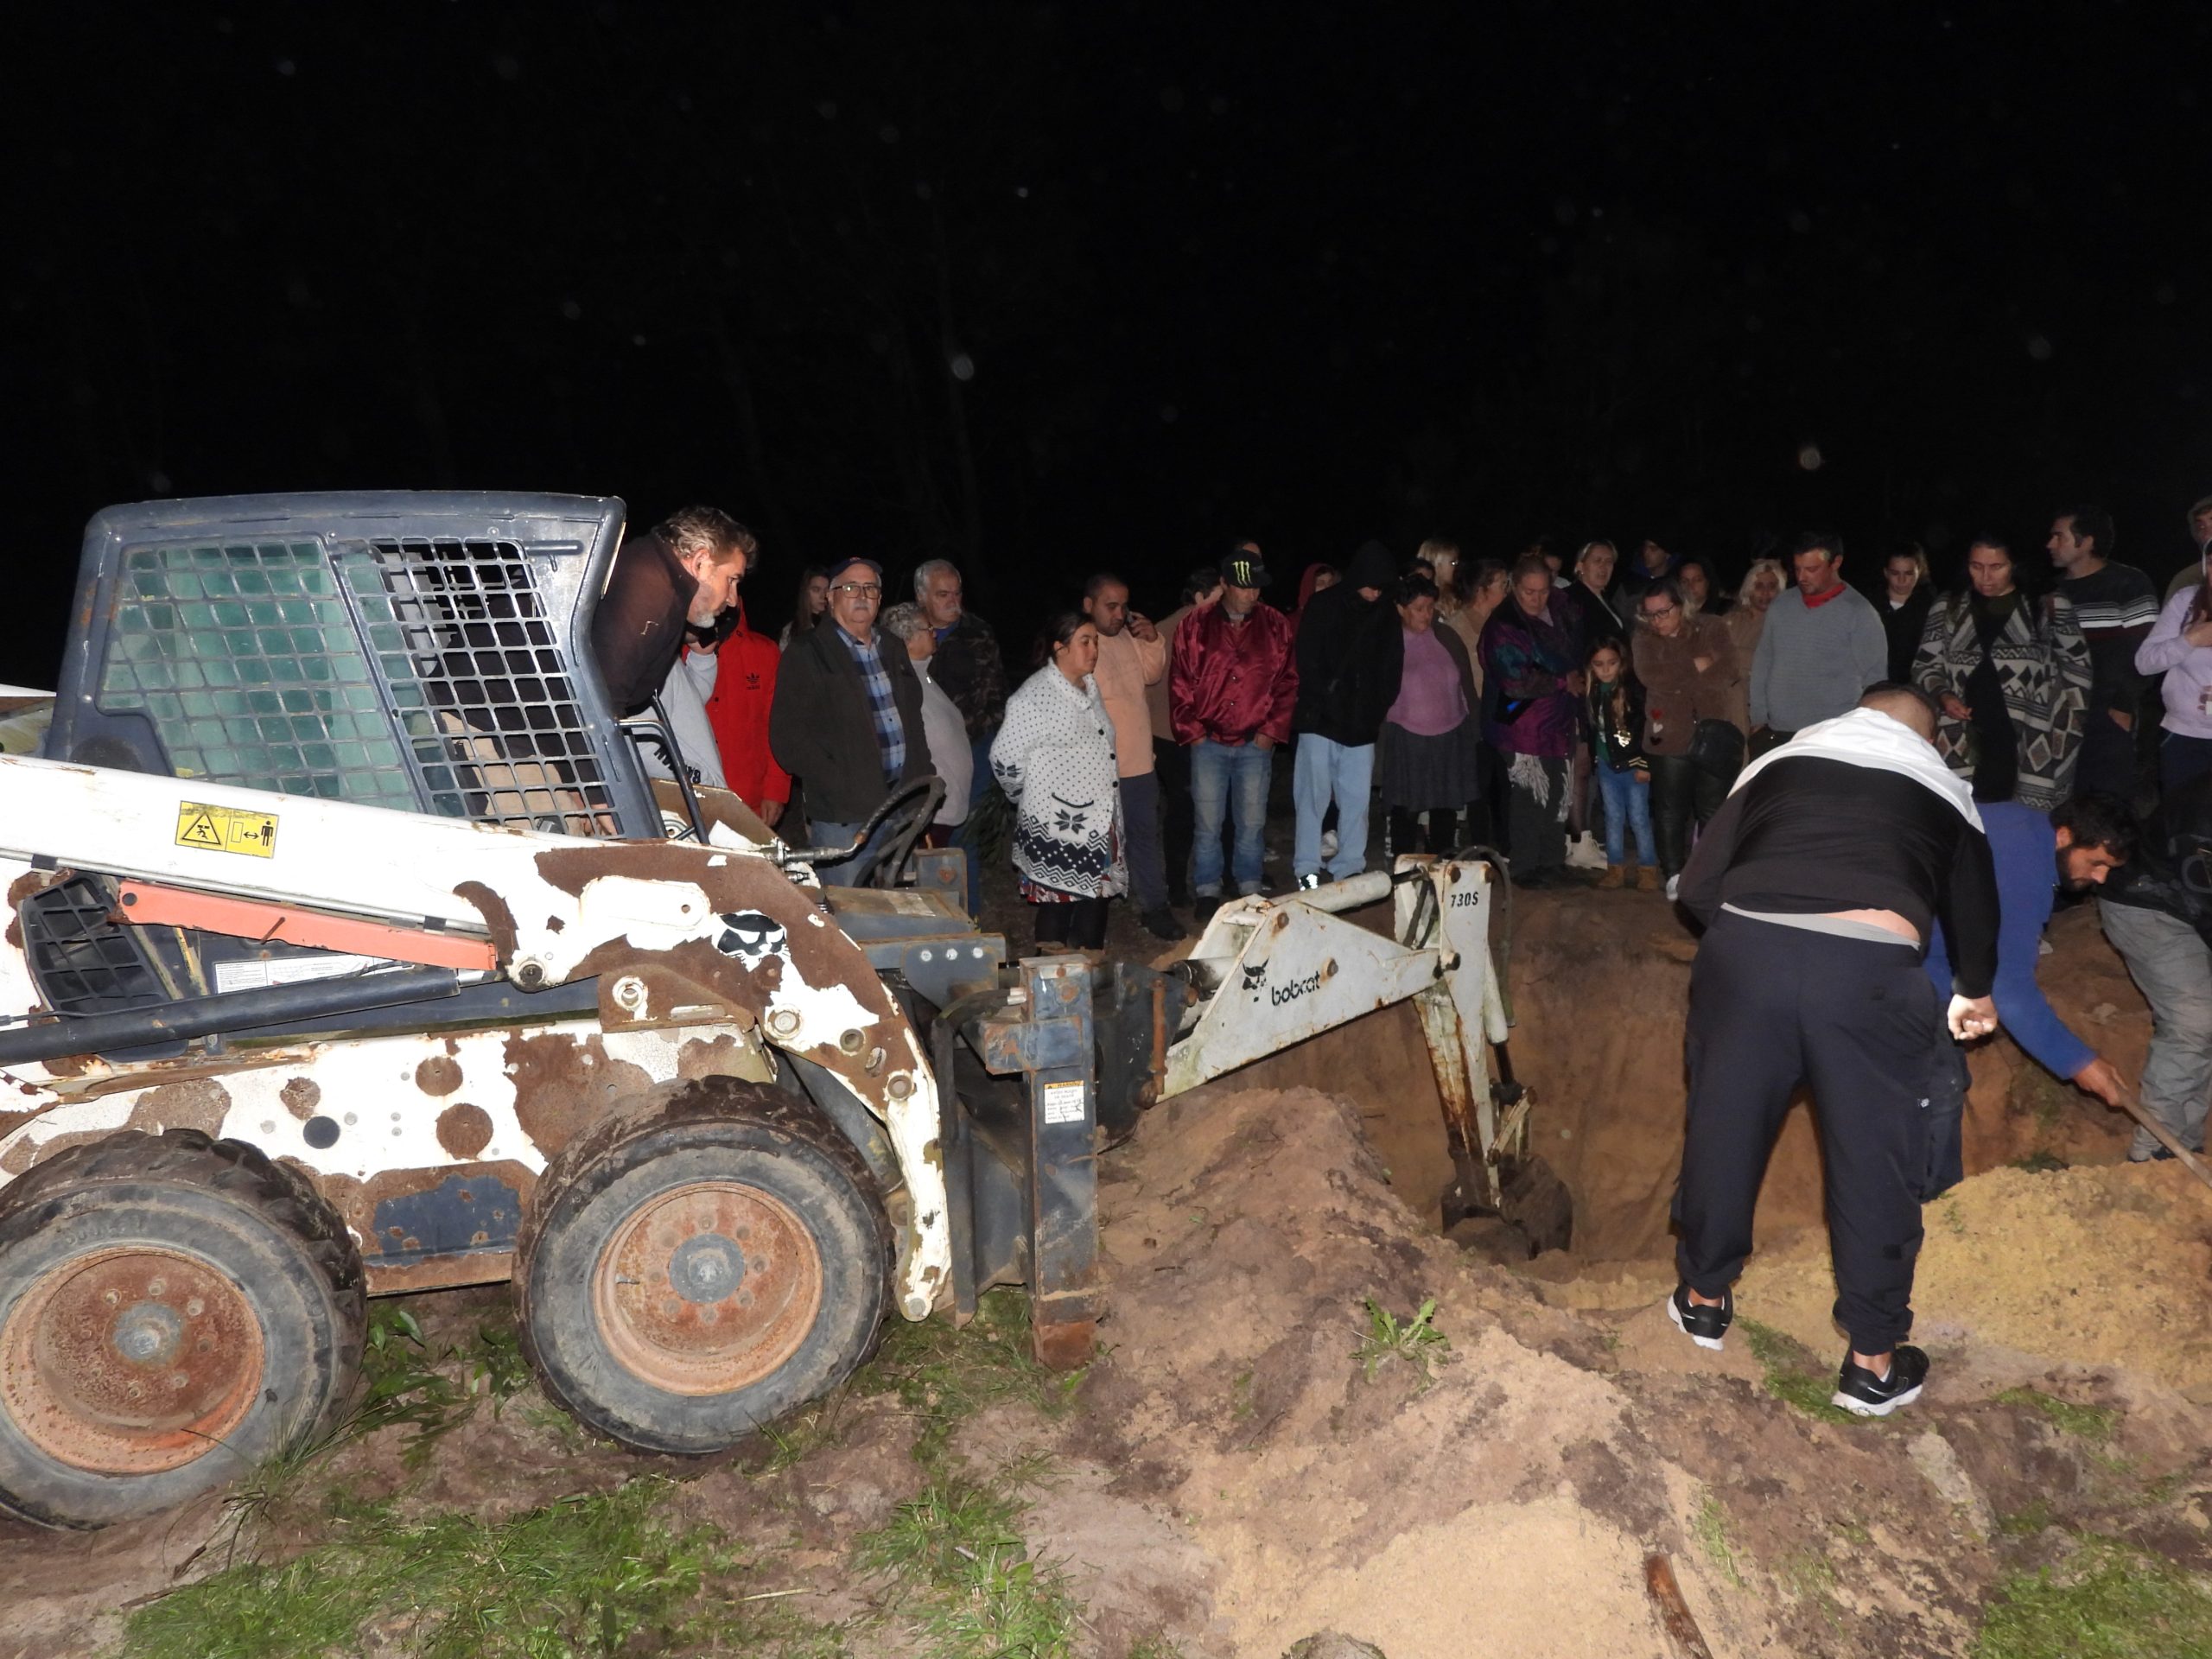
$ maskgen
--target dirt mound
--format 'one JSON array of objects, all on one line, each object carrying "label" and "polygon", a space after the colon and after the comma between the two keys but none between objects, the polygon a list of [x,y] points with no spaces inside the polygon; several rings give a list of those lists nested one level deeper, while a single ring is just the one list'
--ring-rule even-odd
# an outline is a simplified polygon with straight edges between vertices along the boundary
[{"label": "dirt mound", "polygon": [[[1926,1340],[1967,1336],[2046,1359],[2115,1365],[2150,1375],[2209,1404],[2212,1400],[2212,1192],[2175,1163],[2154,1163],[2034,1173],[2005,1168],[1973,1178],[1929,1208],[1915,1287],[1916,1331]],[[1815,1232],[1754,1258],[1738,1293],[1745,1309],[1824,1353],[1835,1344],[1828,1313],[1834,1294],[1825,1236]]]},{"label": "dirt mound", "polygon": [[[1655,1258],[1669,1253],[1666,1217],[1679,1166],[1686,1096],[1681,1044],[1694,943],[1669,907],[1647,894],[1573,892],[1518,895],[1510,980],[1516,1023],[1510,1047],[1537,1100],[1530,1144],[1565,1179],[1576,1201],[1575,1256],[1588,1261]],[[2131,1123],[2044,1072],[2004,1035],[1975,1046],[1963,1141],[1967,1171],[1985,1171],[2037,1153],[2069,1163],[2111,1162],[2123,1155]],[[2148,1012],[2086,905],[2056,918],[2039,977],[2059,1014],[2130,1077],[2139,1076],[2151,1030]],[[1802,1103],[1791,1113],[1776,1147],[1758,1207],[1757,1237],[1768,1243],[1821,1221],[1819,1152],[1809,1107]]]}]

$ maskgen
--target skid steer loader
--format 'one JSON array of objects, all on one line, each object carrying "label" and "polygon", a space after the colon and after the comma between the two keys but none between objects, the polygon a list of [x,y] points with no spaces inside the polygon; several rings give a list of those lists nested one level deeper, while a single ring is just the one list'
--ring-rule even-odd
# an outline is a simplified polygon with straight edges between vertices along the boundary
[{"label": "skid steer loader", "polygon": [[[1527,1101],[1491,1085],[1484,1047],[1506,1033],[1487,948],[1488,864],[1427,859],[1287,900],[1227,906],[1173,972],[1067,957],[1021,961],[968,920],[960,857],[911,850],[937,799],[932,786],[887,802],[880,885],[824,889],[812,867],[854,850],[786,846],[728,793],[649,779],[641,749],[680,760],[665,730],[615,720],[588,643],[625,518],[613,499],[372,493],[167,502],[106,510],[89,525],[63,670],[37,754],[0,753],[0,1510],[44,1524],[89,1528],[157,1510],[228,1481],[333,1423],[355,1384],[368,1296],[511,1280],[525,1351],[549,1395],[591,1427],[632,1447],[679,1455],[719,1450],[840,1382],[870,1351],[885,1316],[966,1318],[992,1285],[1027,1285],[1039,1357],[1075,1365],[1096,1345],[1096,1160],[1147,1104],[1381,1006],[1416,998],[1468,1183],[1495,1193]],[[1335,913],[1395,894],[1395,929],[1379,934]]]}]

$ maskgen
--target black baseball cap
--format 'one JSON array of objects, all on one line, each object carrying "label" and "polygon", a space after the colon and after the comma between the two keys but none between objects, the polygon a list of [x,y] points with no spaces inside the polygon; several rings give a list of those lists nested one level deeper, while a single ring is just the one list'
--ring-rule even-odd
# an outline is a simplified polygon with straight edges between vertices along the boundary
[{"label": "black baseball cap", "polygon": [[1242,588],[1260,588],[1271,584],[1272,576],[1257,556],[1240,554],[1223,562],[1220,567],[1221,578],[1227,584]]}]

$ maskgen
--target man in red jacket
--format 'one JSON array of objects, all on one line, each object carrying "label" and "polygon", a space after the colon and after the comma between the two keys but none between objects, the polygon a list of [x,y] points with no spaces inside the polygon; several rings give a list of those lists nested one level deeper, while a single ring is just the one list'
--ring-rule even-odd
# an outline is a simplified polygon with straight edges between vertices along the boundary
[{"label": "man in red jacket", "polygon": [[707,711],[721,760],[728,786],[771,828],[777,826],[790,797],[790,776],[776,765],[769,744],[769,718],[781,654],[774,639],[748,628],[741,598],[724,622],[726,631],[715,650],[719,664]]},{"label": "man in red jacket", "polygon": [[1170,672],[1170,705],[1175,741],[1190,747],[1196,839],[1192,875],[1198,919],[1203,922],[1220,906],[1224,887],[1221,830],[1225,810],[1235,824],[1232,874],[1240,895],[1261,892],[1265,821],[1274,749],[1290,736],[1298,686],[1291,623],[1283,613],[1261,601],[1261,590],[1271,579],[1256,556],[1247,555],[1224,562],[1220,599],[1188,616],[1176,632]]}]

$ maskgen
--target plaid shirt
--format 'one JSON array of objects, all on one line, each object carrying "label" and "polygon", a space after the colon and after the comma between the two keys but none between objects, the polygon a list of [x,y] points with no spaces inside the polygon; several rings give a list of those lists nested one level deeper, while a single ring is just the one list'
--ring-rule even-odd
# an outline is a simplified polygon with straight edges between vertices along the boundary
[{"label": "plaid shirt", "polygon": [[903,773],[906,753],[906,739],[895,702],[890,676],[881,661],[876,644],[862,644],[842,626],[834,625],[837,634],[851,653],[861,673],[867,693],[887,782],[894,785]]}]

